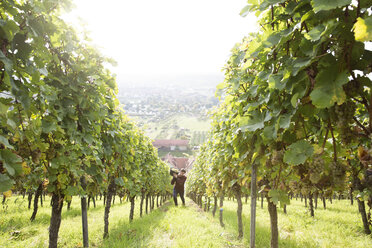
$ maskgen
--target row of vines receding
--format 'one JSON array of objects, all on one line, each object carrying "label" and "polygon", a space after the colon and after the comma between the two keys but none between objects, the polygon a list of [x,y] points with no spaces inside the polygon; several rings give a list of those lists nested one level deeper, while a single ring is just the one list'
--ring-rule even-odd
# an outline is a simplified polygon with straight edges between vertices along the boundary
[{"label": "row of vines receding", "polygon": [[268,201],[268,209],[271,220],[271,247],[278,247],[277,206],[285,208],[290,202],[291,196],[300,194],[309,200],[310,214],[314,216],[314,199],[330,197],[337,193],[357,200],[365,234],[371,234],[372,182],[372,94],[371,90],[372,52],[370,47],[372,39],[372,15],[371,1],[363,0],[356,1],[348,0],[325,1],[321,0],[250,0],[241,13],[243,17],[252,12],[259,18],[260,30],[247,36],[232,49],[232,54],[225,67],[225,81],[218,86],[217,94],[222,100],[219,108],[215,111],[209,139],[202,147],[194,167],[189,176],[188,194],[201,205],[205,196],[209,203],[211,196],[222,208],[224,195],[234,196],[238,201],[239,236],[243,237],[241,197],[251,192],[251,247],[254,247],[255,206],[257,192]]},{"label": "row of vines receding", "polygon": [[[70,8],[70,0],[19,1],[3,0],[0,3],[0,172],[0,192],[3,192],[4,200],[13,193],[27,194],[29,198],[29,208],[34,193],[34,210],[31,221],[36,218],[38,201],[44,193],[51,194],[52,211],[49,232],[49,247],[57,247],[62,207],[65,201],[70,205],[73,196],[81,196],[86,219],[86,197],[94,200],[97,195],[105,195],[104,237],[108,235],[108,220],[112,200],[115,195],[126,196],[131,200],[133,210],[135,197],[141,197],[141,216],[143,200],[150,201],[151,210],[154,205],[154,197],[160,197],[163,201],[170,193],[168,166],[158,158],[156,150],[149,139],[129,121],[126,115],[122,112],[116,97],[117,90],[115,78],[104,66],[112,61],[104,57],[85,40],[85,34],[78,34],[60,18],[62,12]],[[88,246],[87,232],[83,246]],[[129,216],[133,219],[133,211]]]}]

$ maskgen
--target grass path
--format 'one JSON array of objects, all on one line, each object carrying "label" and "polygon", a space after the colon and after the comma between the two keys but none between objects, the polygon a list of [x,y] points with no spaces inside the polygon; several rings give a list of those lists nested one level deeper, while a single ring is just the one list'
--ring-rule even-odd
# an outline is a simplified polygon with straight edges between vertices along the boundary
[{"label": "grass path", "polygon": [[175,207],[170,201],[155,211],[150,215],[145,216],[144,218],[135,220],[131,225],[121,224],[112,230],[109,238],[103,243],[103,247],[134,247],[171,248],[180,248],[203,247],[207,248],[238,247],[244,247],[235,239],[233,234],[227,232],[219,226],[218,220],[200,210],[191,200],[187,199],[185,208],[184,206]]}]

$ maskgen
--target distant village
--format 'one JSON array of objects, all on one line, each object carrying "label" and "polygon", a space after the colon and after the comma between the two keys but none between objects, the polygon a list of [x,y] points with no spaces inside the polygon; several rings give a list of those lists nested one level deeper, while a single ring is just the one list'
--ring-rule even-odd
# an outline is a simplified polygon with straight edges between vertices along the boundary
[{"label": "distant village", "polygon": [[[208,113],[212,108],[218,104],[218,100],[215,96],[216,83],[219,82],[217,78],[201,78],[192,79],[178,78],[178,84],[173,84],[174,79],[170,79],[170,82],[156,85],[136,83],[119,84],[119,89],[118,98],[127,115],[135,120],[154,141],[153,144],[158,150],[158,156],[172,168],[179,170],[185,168],[188,172],[192,167],[194,160],[193,156],[200,146],[206,139],[209,128],[198,126],[199,123],[207,123],[208,119]],[[193,127],[189,128],[182,127],[185,120],[178,120],[184,116],[188,116],[192,119]]]},{"label": "distant village", "polygon": [[201,118],[205,117],[208,110],[217,105],[218,101],[214,96],[215,89],[210,87],[190,88],[181,89],[178,87],[162,87],[158,86],[153,88],[146,87],[140,88],[127,88],[119,93],[118,97],[123,106],[124,109],[129,116],[135,116],[148,122],[157,122],[167,117],[176,113],[190,113]]}]

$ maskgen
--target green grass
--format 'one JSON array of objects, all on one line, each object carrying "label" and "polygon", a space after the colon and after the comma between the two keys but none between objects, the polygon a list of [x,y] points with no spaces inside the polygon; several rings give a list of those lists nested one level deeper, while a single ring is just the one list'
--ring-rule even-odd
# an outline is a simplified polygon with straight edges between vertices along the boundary
[{"label": "green grass", "polygon": [[[188,247],[221,247],[230,242],[218,222],[196,208],[191,200],[187,199],[187,207],[176,207],[169,202],[142,218],[139,217],[139,201],[136,202],[134,221],[130,224],[128,220],[130,204],[126,202],[120,205],[117,197],[116,202],[112,207],[110,214],[109,239],[102,240],[104,207],[102,201],[97,201],[97,208],[91,207],[88,211],[88,216],[90,247]],[[3,206],[0,211],[0,248],[25,247],[48,247],[48,229],[50,217],[49,196],[45,202],[44,207],[40,207],[35,221],[30,223],[29,218],[33,211],[27,209],[27,197],[23,200],[21,196],[13,196],[7,200],[7,209]],[[58,243],[60,247],[82,247],[82,239],[80,207],[78,198],[74,197],[71,210],[67,211],[65,205],[62,214],[62,219]]]},{"label": "green grass", "polygon": [[178,120],[177,121],[179,126],[184,128],[189,129],[192,131],[208,131],[210,128],[210,120],[201,120],[195,117],[192,116],[182,115],[174,117]]},{"label": "green grass", "polygon": [[103,247],[111,248],[120,247],[141,247],[164,248],[170,247],[175,248],[205,247],[212,248],[226,247],[229,242],[228,236],[224,235],[224,231],[215,220],[201,211],[197,211],[197,208],[192,204],[190,200],[187,200],[186,207],[181,206],[177,208],[171,203],[169,203],[152,214],[134,222],[130,227],[124,223],[112,232],[108,240],[104,243]]},{"label": "green grass", "polygon": [[[44,203],[44,207],[40,207],[34,223],[30,223],[29,219],[33,211],[27,209],[27,197],[23,200],[21,196],[12,196],[7,202],[8,207],[6,211],[3,207],[0,211],[0,247],[48,247],[48,232],[51,210],[49,204],[51,199],[47,197]],[[62,219],[58,243],[60,247],[82,247],[81,213],[80,208],[80,201],[78,197],[74,197],[72,203],[71,210],[67,211],[67,204],[64,204],[62,215]],[[103,220],[104,210],[103,201],[97,201],[97,207],[93,208],[92,204],[88,212],[89,234],[91,247],[97,247],[102,243],[103,229]],[[121,219],[128,219],[129,209],[130,205],[126,203],[120,205],[118,196],[116,201],[110,212],[110,229],[114,228]],[[15,234],[14,231],[19,231],[19,234]]]},{"label": "green grass", "polygon": [[[233,247],[237,248],[249,246],[249,204],[244,204],[243,209],[244,239],[240,241],[236,239],[237,231],[236,202],[225,201],[224,214],[225,230],[219,226],[218,215],[213,218],[211,213],[205,213],[196,207],[189,198],[185,207],[175,207],[172,203],[168,203],[142,218],[139,217],[139,205],[137,200],[133,224],[128,222],[128,218],[130,205],[126,202],[120,204],[117,197],[116,202],[113,206],[110,213],[110,237],[103,241],[103,219],[104,209],[102,201],[97,201],[97,208],[91,207],[88,213],[90,247],[170,247],[174,248],[209,247]],[[320,201],[314,217],[312,219],[302,202],[293,200],[287,208],[288,214],[284,214],[281,208],[278,212],[279,224],[279,246],[286,248],[312,248],[319,247],[323,248],[346,247],[360,248],[370,247],[372,243],[371,237],[363,234],[362,224],[356,205],[351,206],[348,200],[335,201],[331,205],[328,201],[327,210],[323,210]],[[50,214],[49,199],[43,204],[33,224],[29,221],[32,211],[27,209],[27,200],[19,196],[12,196],[7,202],[7,209],[0,204],[0,248],[17,247],[48,247],[48,230]],[[59,247],[82,247],[80,204],[78,197],[74,197],[71,210],[67,211],[65,205],[62,214],[62,220],[59,239]],[[257,227],[256,242],[257,248],[263,248],[270,247],[270,222],[266,202],[262,210],[258,201],[257,216]]]},{"label": "green grass", "polygon": [[[318,202],[318,208],[315,212],[315,218],[310,217],[309,212],[301,201],[292,200],[290,205],[287,208],[287,214],[284,214],[282,209],[278,209],[279,237],[279,247],[292,248],[342,248],[347,247],[360,248],[371,247],[372,241],[372,237],[364,234],[363,231],[361,218],[356,203],[351,207],[349,200],[334,201],[332,205],[327,201],[327,209],[324,210],[321,201]],[[270,221],[265,200],[263,209],[260,208],[260,204],[258,201],[256,229],[257,227],[256,240],[256,248],[270,247]],[[226,230],[237,235],[236,202],[227,201],[224,205],[224,219],[226,226]],[[250,204],[243,204],[244,245],[249,246],[250,221]]]},{"label": "green grass", "polygon": [[[191,130],[186,133],[191,136],[193,132],[198,131],[208,131],[210,128],[210,120],[208,119],[204,120],[200,120],[200,119],[194,116],[186,114],[175,114],[159,122],[154,123],[152,122],[148,122],[145,124],[146,134],[150,137],[154,139],[175,139],[175,137],[180,127]],[[175,123],[178,129],[173,129],[172,127]],[[166,130],[162,132],[163,128]]]}]

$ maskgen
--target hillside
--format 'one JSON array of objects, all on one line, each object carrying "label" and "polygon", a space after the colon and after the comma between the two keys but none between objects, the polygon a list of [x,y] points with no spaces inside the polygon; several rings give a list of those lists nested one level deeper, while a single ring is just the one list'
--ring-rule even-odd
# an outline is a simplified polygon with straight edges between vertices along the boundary
[{"label": "hillside", "polygon": [[203,142],[210,127],[209,113],[218,103],[215,93],[216,86],[220,81],[219,76],[203,76],[173,77],[158,79],[155,75],[154,78],[148,77],[139,77],[129,78],[118,85],[119,91],[118,98],[123,108],[130,118],[136,122],[145,130],[146,134],[153,139],[188,139],[194,145],[199,145]]}]

